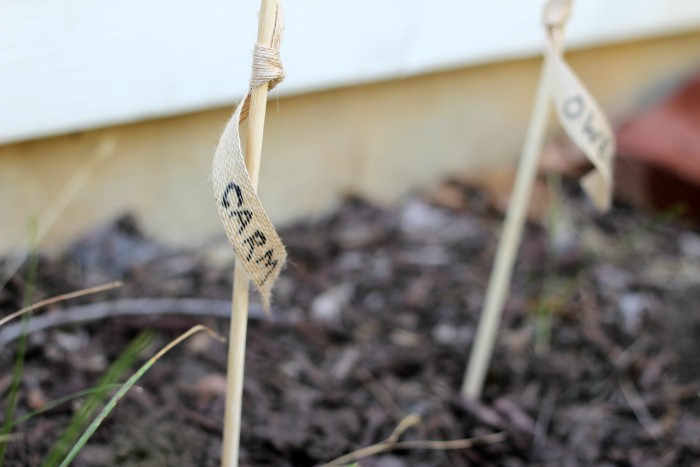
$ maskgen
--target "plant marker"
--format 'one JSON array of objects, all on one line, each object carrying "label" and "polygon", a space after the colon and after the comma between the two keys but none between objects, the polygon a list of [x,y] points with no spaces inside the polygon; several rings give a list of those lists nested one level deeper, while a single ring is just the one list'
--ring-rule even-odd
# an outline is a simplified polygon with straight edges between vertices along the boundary
[{"label": "plant marker", "polygon": [[603,212],[610,207],[612,192],[612,158],[614,154],[614,140],[611,127],[595,102],[561,57],[563,45],[563,27],[570,13],[573,0],[549,0],[545,6],[544,21],[547,31],[546,51],[536,99],[521,156],[514,186],[487,291],[485,301],[462,388],[463,397],[479,400],[493,350],[504,303],[507,295],[517,251],[521,242],[527,207],[530,200],[549,118],[550,98],[554,101],[556,111],[563,128],[594,165],[595,170],[583,177],[581,185],[597,209]]},{"label": "plant marker", "polygon": [[[249,277],[260,291],[264,306],[268,309],[270,291],[287,257],[280,240],[260,204],[255,192],[258,182],[268,90],[282,80],[283,74],[277,51],[281,34],[281,13],[277,0],[262,0],[250,92],[239,105],[223,133],[215,155],[213,167],[213,183],[220,215],[229,240],[233,245],[237,255],[233,284],[232,309],[228,359],[228,369],[224,423],[222,459],[221,465],[225,467],[238,467],[241,424],[241,411],[244,375],[244,364],[249,298]],[[241,120],[245,119],[249,107],[248,135],[244,159],[241,153],[238,129]]]}]

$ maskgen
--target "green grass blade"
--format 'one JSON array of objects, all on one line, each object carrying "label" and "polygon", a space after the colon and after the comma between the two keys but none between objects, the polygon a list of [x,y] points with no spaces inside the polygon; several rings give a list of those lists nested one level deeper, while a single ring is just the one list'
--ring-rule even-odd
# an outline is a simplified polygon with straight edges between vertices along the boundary
[{"label": "green grass blade", "polygon": [[137,336],[120,355],[101,378],[93,393],[86,400],[73,417],[71,421],[51,448],[42,465],[47,466],[54,466],[58,464],[78,438],[87,425],[90,419],[94,417],[100,406],[106,398],[109,391],[115,387],[120,387],[117,383],[125,372],[132,366],[142,351],[153,341],[154,335],[146,330]]},{"label": "green grass blade", "polygon": [[0,442],[5,443],[21,439],[22,438],[21,434],[15,433],[7,435],[0,435]]},{"label": "green grass blade", "polygon": [[[5,413],[5,417],[0,434],[0,466],[3,466],[6,454],[7,440],[12,438],[11,433],[13,426],[13,420],[23,373],[27,343],[27,328],[29,319],[29,315],[23,315],[22,320],[22,331],[15,356],[13,371],[13,377],[9,391]],[[36,222],[32,222],[30,226],[30,236],[32,246],[29,263],[28,276],[24,292],[23,305],[25,308],[31,304],[35,288],[37,275],[38,259],[36,244]]]},{"label": "green grass blade", "polygon": [[[22,424],[39,415],[55,408],[63,404],[79,398],[97,393],[103,390],[103,386],[97,386],[91,388],[80,390],[57,399],[47,402],[40,408],[14,420],[13,425],[15,427]],[[107,385],[107,389],[114,389],[121,386],[118,384]]]},{"label": "green grass blade", "polygon": [[223,340],[220,336],[205,326],[201,325],[196,325],[169,343],[137,370],[137,372],[129,378],[109,401],[85,431],[62,462],[59,467],[67,467],[73,460],[104,420],[111,412],[117,404],[145,373],[165,354],[180,343],[192,335],[198,332],[204,331],[208,333],[213,337]]}]

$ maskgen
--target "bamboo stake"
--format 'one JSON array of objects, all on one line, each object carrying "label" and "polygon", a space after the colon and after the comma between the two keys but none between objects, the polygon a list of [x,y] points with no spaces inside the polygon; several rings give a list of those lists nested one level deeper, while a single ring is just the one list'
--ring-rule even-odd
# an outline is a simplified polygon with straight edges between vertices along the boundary
[{"label": "bamboo stake", "polygon": [[[527,210],[531,197],[551,109],[549,90],[550,82],[549,71],[550,61],[545,54],[541,75],[531,118],[517,171],[515,183],[510,199],[493,269],[490,277],[483,308],[463,385],[461,390],[464,398],[480,400],[485,378],[492,355],[505,300],[508,293],[515,260],[521,241]],[[562,34],[554,34],[555,49],[560,50]]]},{"label": "bamboo stake", "polygon": [[[239,457],[245,350],[247,329],[249,294],[249,280],[241,261],[236,261],[233,283],[232,310],[229,343],[226,398],[221,467],[238,467]],[[254,188],[257,188],[262,146],[268,87],[267,83],[251,89],[250,110],[248,122],[248,135],[246,143],[245,162]],[[257,44],[270,46],[272,39],[276,14],[277,0],[262,0],[259,21]]]}]

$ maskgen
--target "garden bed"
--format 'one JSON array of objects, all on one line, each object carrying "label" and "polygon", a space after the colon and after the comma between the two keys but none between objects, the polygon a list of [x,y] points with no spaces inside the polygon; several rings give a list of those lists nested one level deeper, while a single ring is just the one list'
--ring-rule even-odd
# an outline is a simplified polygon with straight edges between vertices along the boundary
[{"label": "garden bed", "polygon": [[[693,465],[700,456],[700,340],[700,234],[671,214],[650,216],[618,205],[606,216],[597,216],[572,186],[564,200],[566,214],[553,216],[557,230],[530,224],[526,230],[482,402],[462,400],[459,390],[489,276],[502,219],[485,194],[453,180],[389,209],[352,198],[322,218],[304,221],[281,231],[291,259],[274,292],[273,313],[269,318],[253,303],[246,359],[241,464],[253,466],[318,466],[346,453],[383,441],[406,416],[417,413],[421,422],[402,433],[401,440],[453,440],[504,432],[505,440],[468,449],[411,449],[383,453],[359,462],[369,467],[432,466],[608,465],[663,466]],[[19,396],[18,417],[75,391],[96,386],[108,367],[143,329],[155,330],[155,340],[140,354],[143,361],[183,330],[201,322],[227,335],[226,304],[231,291],[232,254],[223,240],[194,251],[177,250],[154,243],[140,233],[136,221],[127,217],[82,239],[61,259],[39,258],[35,300],[119,279],[125,283],[120,289],[51,306],[41,314],[54,320],[86,305],[100,306],[110,318],[31,332]],[[124,465],[219,465],[227,346],[199,334],[161,359],[114,411],[76,459],[75,466]],[[7,465],[37,466],[72,417],[80,398],[34,417],[14,430],[21,436],[9,443]],[[2,314],[21,308],[26,268],[0,294]],[[17,342],[2,343],[0,385],[3,411]],[[192,298],[190,315],[164,315],[175,299]],[[117,316],[128,307],[140,307],[142,316]],[[11,324],[0,330],[0,341],[10,338]]]}]

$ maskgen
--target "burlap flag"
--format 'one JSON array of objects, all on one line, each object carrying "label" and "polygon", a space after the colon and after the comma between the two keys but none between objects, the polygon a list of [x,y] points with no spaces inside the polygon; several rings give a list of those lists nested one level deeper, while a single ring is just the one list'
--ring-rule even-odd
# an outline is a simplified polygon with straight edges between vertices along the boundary
[{"label": "burlap flag", "polygon": [[[269,308],[272,288],[286,261],[286,251],[260,201],[245,165],[239,131],[241,125],[247,118],[249,109],[250,91],[238,106],[223,132],[213,159],[212,179],[217,206],[227,237],[234,249],[238,261],[242,262],[249,277],[259,291],[265,308]],[[253,68],[250,89],[265,84],[271,89],[284,79],[284,72],[279,56],[279,47],[283,28],[281,11],[278,6],[272,43],[269,47],[259,44],[255,46],[253,57]]]},{"label": "burlap flag", "polygon": [[561,47],[563,27],[570,13],[571,0],[550,0],[545,8],[544,19],[546,30],[546,52],[549,65],[548,69],[551,94],[559,120],[566,132],[574,142],[584,153],[595,168],[583,177],[581,184],[584,190],[599,211],[607,211],[611,204],[613,184],[612,170],[615,151],[615,140],[612,128],[602,111],[581,82],[565,61],[562,55]]}]

